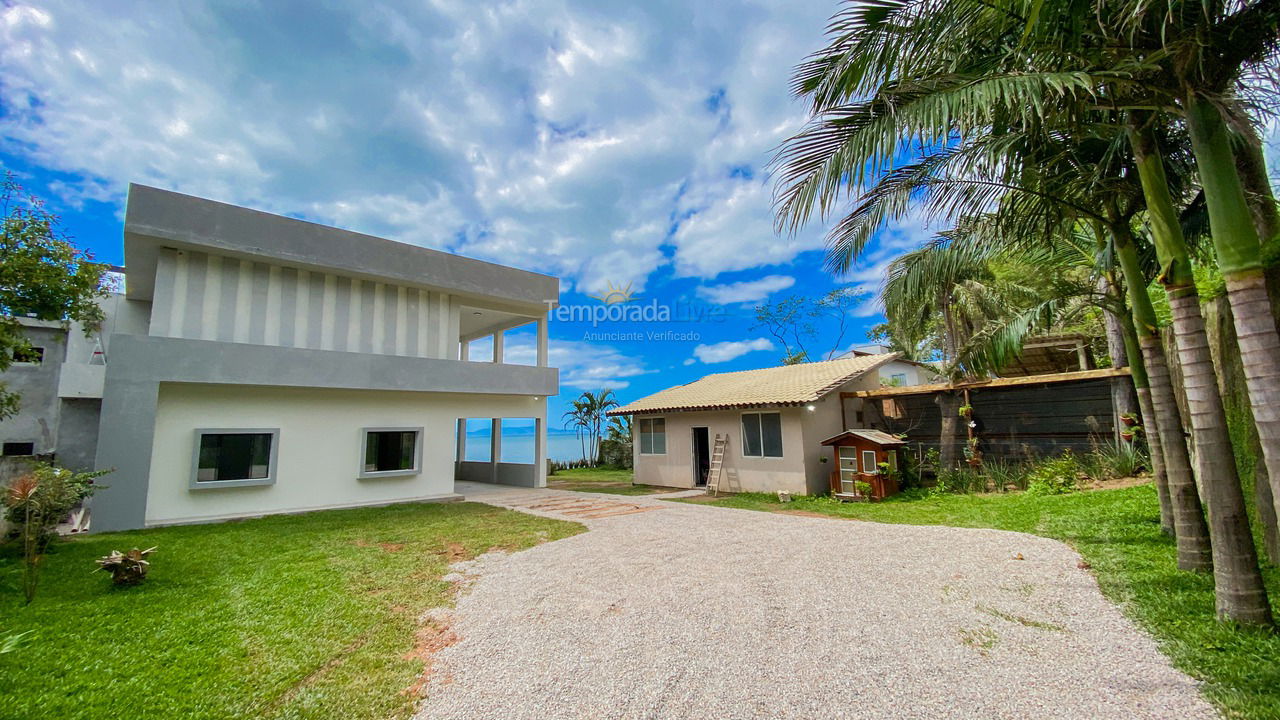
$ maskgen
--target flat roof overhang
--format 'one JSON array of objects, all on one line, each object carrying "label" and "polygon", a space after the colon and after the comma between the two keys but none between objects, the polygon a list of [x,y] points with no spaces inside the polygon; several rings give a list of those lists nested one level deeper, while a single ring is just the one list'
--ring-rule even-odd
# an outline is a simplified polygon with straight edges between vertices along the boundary
[{"label": "flat roof overhang", "polygon": [[490,305],[505,303],[514,311],[544,311],[559,298],[559,278],[377,237],[138,184],[130,184],[124,234],[128,299],[151,300],[160,248],[166,247],[283,264],[310,270],[327,271],[363,279],[389,281],[457,295]]}]

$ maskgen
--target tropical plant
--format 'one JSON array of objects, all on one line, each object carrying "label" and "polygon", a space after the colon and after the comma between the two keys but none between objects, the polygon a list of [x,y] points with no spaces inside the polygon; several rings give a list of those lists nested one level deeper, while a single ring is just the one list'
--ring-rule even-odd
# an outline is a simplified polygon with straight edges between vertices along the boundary
[{"label": "tropical plant", "polygon": [[1077,484],[1081,471],[1080,463],[1073,453],[1068,450],[1056,457],[1046,459],[1034,465],[1027,473],[1027,493],[1033,495],[1055,495],[1075,492],[1078,488]]},{"label": "tropical plant", "polygon": [[[1029,223],[1047,216],[1021,209],[1053,194],[1041,186],[1010,194],[1010,180],[1031,169],[1056,167],[1044,153],[1045,138],[1066,137],[1068,148],[1082,148],[1097,140],[1111,158],[1131,157],[1134,174],[1115,173],[1115,162],[1075,165],[1100,171],[1072,175],[1102,183],[1137,176],[1173,318],[1180,371],[1188,390],[1197,471],[1210,506],[1211,545],[1220,617],[1267,625],[1271,614],[1257,565],[1191,274],[1191,258],[1178,221],[1173,168],[1179,155],[1160,141],[1178,137],[1173,113],[1184,115],[1208,210],[1220,267],[1238,280],[1231,302],[1247,314],[1244,349],[1263,351],[1270,359],[1245,359],[1252,401],[1261,409],[1258,436],[1276,437],[1275,452],[1263,455],[1280,457],[1280,425],[1265,427],[1280,403],[1261,403],[1280,377],[1280,345],[1256,277],[1261,255],[1239,187],[1249,181],[1255,198],[1271,199],[1270,187],[1258,180],[1256,151],[1242,155],[1254,160],[1255,171],[1239,178],[1229,142],[1231,119],[1240,125],[1242,105],[1233,95],[1242,72],[1273,60],[1280,9],[1271,2],[1213,4],[1111,0],[1053,5],[1033,0],[880,1],[851,4],[832,19],[830,45],[798,67],[794,88],[812,103],[813,120],[780,152],[779,226],[795,230],[813,214],[829,215],[874,175],[910,177],[913,172],[895,166],[921,149],[941,166],[964,162],[963,173],[980,175],[955,194],[966,213],[942,206],[954,222],[987,200],[998,206],[996,217]],[[1210,565],[1201,513],[1171,392],[1150,397],[1168,488],[1166,507],[1177,534],[1180,568],[1203,569]],[[914,196],[901,193],[835,223],[828,239],[832,269],[844,270],[890,213],[904,213]],[[1101,203],[1060,212],[1072,223],[1085,221],[1110,240],[1129,241],[1130,220]],[[1134,301],[1134,320],[1152,390],[1166,382],[1153,342],[1154,326]],[[1124,266],[1130,299],[1144,285]],[[1052,238],[1063,235],[1053,224],[1043,227]],[[1271,473],[1273,488],[1280,487],[1280,473]],[[914,170],[929,175],[928,164]]]},{"label": "tropical plant", "polygon": [[57,536],[55,527],[67,518],[71,511],[84,500],[105,486],[95,484],[96,479],[105,475],[111,471],[76,472],[50,463],[32,463],[31,471],[12,481],[6,501],[6,518],[10,525],[9,535],[25,542],[30,537],[36,544],[36,551],[43,553]]},{"label": "tropical plant", "polygon": [[586,391],[572,402],[572,409],[563,414],[564,419],[570,421],[578,433],[580,441],[584,443],[583,456],[592,467],[598,464],[600,459],[602,430],[609,410],[620,406],[611,388],[606,388],[596,392]]}]

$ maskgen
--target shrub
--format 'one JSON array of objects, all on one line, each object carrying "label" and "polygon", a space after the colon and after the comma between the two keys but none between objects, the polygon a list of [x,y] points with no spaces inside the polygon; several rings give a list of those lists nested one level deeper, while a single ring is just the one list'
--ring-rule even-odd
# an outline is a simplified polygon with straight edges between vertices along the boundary
[{"label": "shrub", "polygon": [[855,481],[854,487],[857,494],[863,496],[870,496],[873,489],[870,483],[863,481]]},{"label": "shrub", "polygon": [[1148,467],[1148,456],[1136,443],[1112,442],[1097,448],[1092,454],[1093,463],[1088,473],[1094,480],[1102,480],[1129,477],[1136,475],[1143,469]]},{"label": "shrub", "polygon": [[9,534],[20,541],[23,558],[23,590],[26,603],[33,602],[37,590],[41,556],[56,537],[56,526],[69,515],[74,507],[98,489],[93,483],[95,478],[104,475],[107,471],[79,473],[47,463],[36,463],[31,471],[14,479],[5,492],[6,518],[11,526]]},{"label": "shrub", "polygon": [[937,481],[929,493],[935,495],[949,493],[965,494],[985,491],[987,480],[983,475],[971,467],[960,467],[942,470],[938,473]]},{"label": "shrub", "polygon": [[6,518],[10,524],[9,537],[27,539],[28,526],[39,551],[43,552],[56,536],[56,526],[65,520],[77,505],[103,487],[94,483],[96,478],[106,475],[109,471],[77,472],[48,463],[35,463],[29,473],[14,479],[5,498],[7,507]]},{"label": "shrub", "polygon": [[1003,492],[1012,488],[1018,490],[1025,490],[1027,486],[1027,476],[1028,472],[1026,466],[1021,463],[992,459],[984,461],[983,466],[984,473],[997,490]]},{"label": "shrub", "polygon": [[1031,468],[1027,475],[1027,493],[1034,495],[1055,495],[1071,493],[1077,490],[1077,481],[1080,474],[1080,466],[1078,458],[1068,449],[1060,456],[1041,461]]},{"label": "shrub", "polygon": [[606,466],[629,469],[633,467],[633,447],[631,442],[606,438],[601,441],[600,452],[602,464]]}]

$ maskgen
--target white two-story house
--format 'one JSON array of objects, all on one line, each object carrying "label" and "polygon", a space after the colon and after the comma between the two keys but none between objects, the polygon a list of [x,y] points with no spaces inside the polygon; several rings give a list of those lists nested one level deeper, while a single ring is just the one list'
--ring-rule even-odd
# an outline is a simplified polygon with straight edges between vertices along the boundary
[{"label": "white two-story house", "polygon": [[[532,486],[545,486],[545,430],[547,397],[558,392],[558,371],[548,366],[546,313],[558,300],[558,279],[478,260],[134,184],[130,189],[125,224],[126,291],[109,318],[100,389],[80,393],[82,397],[101,396],[95,467],[114,470],[92,501],[92,530],[97,531],[405,501],[458,499],[454,478]],[[533,420],[533,463],[502,462],[502,419]],[[492,422],[493,436],[487,462],[465,462],[466,420]],[[535,365],[506,363],[503,334],[525,325],[524,337],[536,337]],[[484,360],[469,359],[468,344],[480,338],[495,349]]]}]

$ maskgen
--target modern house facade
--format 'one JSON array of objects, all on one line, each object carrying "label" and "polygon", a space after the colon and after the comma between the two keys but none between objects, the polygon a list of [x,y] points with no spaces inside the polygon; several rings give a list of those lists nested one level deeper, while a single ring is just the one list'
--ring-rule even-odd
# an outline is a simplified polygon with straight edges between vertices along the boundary
[{"label": "modern house facade", "polygon": [[[392,502],[457,499],[455,478],[534,486],[545,485],[545,430],[547,397],[558,392],[558,371],[548,366],[546,313],[558,300],[558,279],[504,266],[134,184],[129,193],[125,224],[125,294],[110,297],[101,336],[84,339],[103,351],[92,366],[67,347],[57,397],[88,401],[74,430],[63,415],[57,432],[45,438],[16,424],[13,431],[39,438],[38,452],[54,452],[62,465],[91,447],[94,467],[113,471],[92,501],[92,530],[100,531]],[[502,463],[502,419],[533,420],[533,463]],[[487,462],[465,462],[465,421],[479,418],[493,425]],[[508,363],[502,337],[514,328],[533,330],[535,365]],[[469,344],[482,338],[494,348],[491,358],[470,359]],[[76,334],[60,330],[69,345]]]},{"label": "modern house facade", "polygon": [[735,492],[788,492],[794,494],[819,494],[828,490],[835,452],[822,441],[863,423],[861,401],[851,397],[853,392],[891,385],[902,386],[934,379],[929,367],[903,360],[895,353],[856,355],[835,360],[711,375],[692,383],[665,390],[611,411],[610,416],[633,415],[635,483],[690,489],[707,484],[719,440],[722,444],[719,489]]}]

